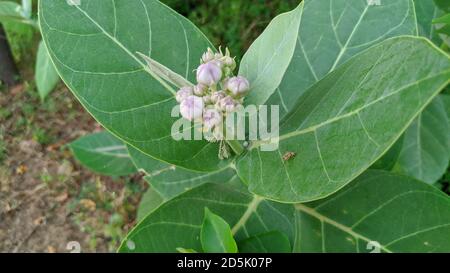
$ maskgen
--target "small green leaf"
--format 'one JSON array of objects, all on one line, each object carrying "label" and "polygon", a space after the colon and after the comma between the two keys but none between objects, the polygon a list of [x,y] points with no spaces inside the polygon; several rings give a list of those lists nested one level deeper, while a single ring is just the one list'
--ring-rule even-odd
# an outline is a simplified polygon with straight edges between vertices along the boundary
[{"label": "small green leaf", "polygon": [[60,79],[48,54],[48,52],[44,43],[40,42],[37,54],[37,59],[35,71],[35,78],[38,91],[40,96],[43,101],[47,96],[56,86]]},{"label": "small green leaf", "polygon": [[197,253],[197,251],[192,249],[187,249],[183,248],[179,247],[181,248],[177,248],[177,251],[180,253]]},{"label": "small green leaf", "polygon": [[239,252],[244,253],[288,253],[292,252],[292,250],[289,239],[286,235],[278,231],[269,232],[253,236],[238,243]]},{"label": "small green leaf", "polygon": [[219,216],[213,213],[207,208],[205,208],[205,214],[204,219],[201,230],[201,241],[204,252],[209,253],[237,253],[238,249],[232,233],[230,227],[226,221]]},{"label": "small green leaf", "polygon": [[132,162],[128,153],[127,148],[124,143],[119,140],[108,132],[101,132],[84,136],[71,143],[70,147],[76,159],[82,164],[88,168],[96,172],[104,175],[117,176],[128,175],[136,172],[137,171]]}]

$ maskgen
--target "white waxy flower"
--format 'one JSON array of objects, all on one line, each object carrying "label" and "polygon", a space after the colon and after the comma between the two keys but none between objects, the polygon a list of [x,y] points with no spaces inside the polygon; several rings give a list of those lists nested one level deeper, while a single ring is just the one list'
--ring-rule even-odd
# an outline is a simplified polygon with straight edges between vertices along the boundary
[{"label": "white waxy flower", "polygon": [[218,102],[218,105],[221,110],[229,113],[232,112],[236,109],[237,105],[236,101],[232,98],[232,97],[228,96],[222,99]]},{"label": "white waxy flower", "polygon": [[217,103],[222,99],[226,97],[226,96],[225,92],[221,91],[220,91],[213,93],[211,96],[211,101],[213,104]]},{"label": "white waxy flower", "polygon": [[201,118],[203,113],[204,105],[203,99],[201,97],[193,96],[189,96],[182,101],[180,105],[180,112],[182,116],[186,119],[191,121],[194,120]]},{"label": "white waxy flower", "polygon": [[197,96],[201,96],[205,95],[205,94],[208,89],[208,87],[206,85],[202,84],[197,84],[193,89],[193,93]]},{"label": "white waxy flower", "polygon": [[203,124],[206,129],[211,129],[214,127],[219,125],[222,121],[222,114],[218,111],[215,109],[207,109],[204,111],[203,118]]},{"label": "white waxy flower", "polygon": [[210,62],[200,65],[198,69],[197,70],[197,79],[198,83],[210,86],[217,84],[221,79],[222,77],[222,70],[218,64],[214,61]]},{"label": "white waxy flower", "polygon": [[180,103],[185,99],[193,94],[193,88],[189,87],[183,87],[177,92],[176,97],[177,102]]},{"label": "white waxy flower", "polygon": [[208,48],[207,52],[204,53],[202,57],[202,62],[205,63],[209,62],[215,59],[215,53],[210,49],[212,48]]},{"label": "white waxy flower", "polygon": [[247,79],[241,76],[237,76],[237,77],[230,78],[227,82],[226,86],[229,91],[236,97],[240,97],[244,95],[249,91],[250,87],[250,85]]}]

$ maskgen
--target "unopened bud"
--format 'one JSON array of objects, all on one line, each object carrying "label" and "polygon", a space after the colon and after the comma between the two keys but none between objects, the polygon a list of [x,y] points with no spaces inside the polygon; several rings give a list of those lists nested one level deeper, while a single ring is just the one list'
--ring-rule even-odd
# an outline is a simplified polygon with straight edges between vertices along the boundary
[{"label": "unopened bud", "polygon": [[215,104],[216,103],[217,103],[222,99],[226,97],[226,95],[223,91],[219,91],[214,93],[211,95],[211,102]]},{"label": "unopened bud", "polygon": [[236,109],[237,105],[236,101],[232,98],[232,97],[228,96],[222,99],[218,102],[218,107],[219,105],[220,110],[224,111],[228,113],[232,112]]},{"label": "unopened bud", "polygon": [[222,77],[222,70],[219,65],[214,62],[210,62],[200,65],[197,71],[197,79],[198,83],[210,86],[217,84],[221,79]]},{"label": "unopened bud", "polygon": [[208,89],[208,87],[206,85],[202,84],[197,84],[193,89],[193,93],[197,96],[203,96],[206,92]]},{"label": "unopened bud", "polygon": [[227,83],[227,90],[228,90],[236,97],[240,97],[244,95],[249,91],[250,87],[250,85],[247,79],[241,76],[237,76],[239,77],[234,77],[228,80]]},{"label": "unopened bud", "polygon": [[204,53],[202,57],[202,62],[205,63],[209,62],[215,59],[215,55],[214,52],[210,49],[212,48],[208,48],[207,52]]},{"label": "unopened bud", "polygon": [[180,105],[180,112],[182,116],[186,119],[191,121],[197,119],[201,118],[203,113],[204,105],[203,99],[201,97],[193,96],[189,96],[182,101]]},{"label": "unopened bud", "polygon": [[204,111],[203,118],[203,124],[206,129],[210,129],[218,125],[222,122],[222,114],[218,111],[215,109],[207,109]]},{"label": "unopened bud", "polygon": [[177,92],[176,97],[177,102],[180,103],[188,97],[192,95],[193,93],[193,89],[190,87],[183,87]]}]

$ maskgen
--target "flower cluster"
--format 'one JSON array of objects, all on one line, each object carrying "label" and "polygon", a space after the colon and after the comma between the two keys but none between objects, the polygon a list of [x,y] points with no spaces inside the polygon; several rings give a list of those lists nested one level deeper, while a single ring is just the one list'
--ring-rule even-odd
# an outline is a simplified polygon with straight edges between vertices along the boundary
[{"label": "flower cluster", "polygon": [[209,136],[208,140],[212,142],[220,140],[223,135],[223,122],[228,114],[235,111],[243,102],[244,98],[248,93],[250,89],[250,85],[247,79],[241,76],[234,76],[233,72],[236,68],[236,61],[231,57],[228,48],[224,55],[221,50],[216,54],[208,47],[208,51],[204,53],[201,59],[201,63],[197,70],[197,85],[183,87],[176,93],[176,99],[180,104],[180,112],[183,117],[188,120],[201,123],[204,131],[213,133]]}]

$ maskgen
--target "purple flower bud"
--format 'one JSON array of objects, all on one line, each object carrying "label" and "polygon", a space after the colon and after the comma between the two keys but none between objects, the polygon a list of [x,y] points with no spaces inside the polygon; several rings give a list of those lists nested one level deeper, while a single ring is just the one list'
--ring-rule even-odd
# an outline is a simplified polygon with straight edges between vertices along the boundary
[{"label": "purple flower bud", "polygon": [[183,87],[177,92],[176,97],[177,102],[180,103],[185,99],[193,94],[193,89],[190,87]]},{"label": "purple flower bud", "polygon": [[205,63],[209,62],[215,59],[215,55],[213,51],[209,48],[208,47],[208,51],[203,54],[202,58],[202,62]]},{"label": "purple flower bud", "polygon": [[216,103],[217,103],[222,99],[226,97],[226,96],[225,92],[221,91],[220,91],[213,93],[211,96],[211,102],[215,104]]},{"label": "purple flower bud", "polygon": [[203,100],[201,97],[193,96],[189,96],[182,101],[180,105],[180,112],[182,116],[186,119],[191,121],[197,119],[201,118],[202,114],[203,114],[204,104]]},{"label": "purple flower bud", "polygon": [[203,84],[199,84],[195,86],[194,85],[193,92],[196,96],[203,96],[206,92],[208,89],[209,88],[205,85]]},{"label": "purple flower bud", "polygon": [[234,77],[228,80],[227,83],[227,88],[235,97],[239,97],[246,94],[249,90],[250,89],[250,85],[247,79],[241,76],[237,76],[239,77]]},{"label": "purple flower bud", "polygon": [[209,62],[204,64],[200,65],[197,71],[197,79],[198,83],[203,84],[209,86],[216,84],[221,80],[222,76],[222,70],[219,65],[215,62]]},{"label": "purple flower bud", "polygon": [[232,97],[228,96],[222,99],[218,102],[218,105],[221,110],[229,113],[232,112],[236,109],[237,105],[236,101],[232,98]]},{"label": "purple flower bud", "polygon": [[215,109],[208,109],[204,111],[203,118],[203,124],[206,129],[210,129],[218,125],[222,122],[222,114],[218,111]]}]

